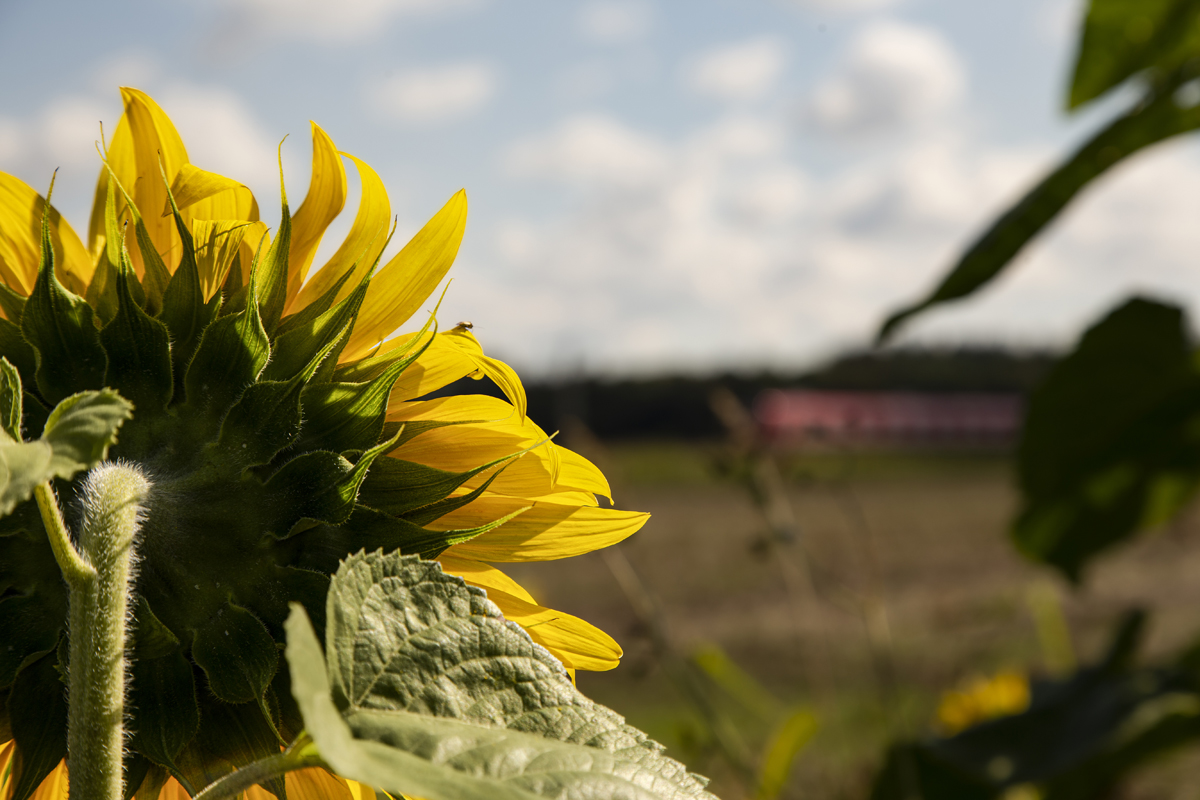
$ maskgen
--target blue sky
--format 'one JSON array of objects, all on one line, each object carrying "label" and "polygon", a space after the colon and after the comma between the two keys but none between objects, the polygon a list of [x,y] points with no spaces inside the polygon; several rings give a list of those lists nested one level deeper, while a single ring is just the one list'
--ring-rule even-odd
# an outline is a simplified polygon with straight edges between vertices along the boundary
[{"label": "blue sky", "polygon": [[[1060,111],[1081,5],[1070,0],[686,0],[178,0],[171,2],[0,1],[0,168],[42,189],[59,166],[56,204],[82,230],[98,165],[91,142],[120,115],[118,85],[133,85],[153,95],[178,124],[194,163],[244,181],[255,190],[269,225],[277,216],[274,146],[283,136],[289,195],[296,206],[307,183],[309,118],[383,176],[405,239],[461,186],[472,202],[467,234],[441,318],[445,324],[470,319],[486,349],[528,373],[797,368],[868,339],[886,311],[924,291],[983,223],[1127,98],[1116,97],[1069,120]],[[1189,301],[1197,295],[1195,254],[1200,248],[1200,154],[1191,142],[1176,142],[1144,155],[1097,186],[985,296],[924,317],[905,334],[907,341],[1061,343],[1131,289]],[[331,253],[353,214],[353,199],[322,247]]]}]

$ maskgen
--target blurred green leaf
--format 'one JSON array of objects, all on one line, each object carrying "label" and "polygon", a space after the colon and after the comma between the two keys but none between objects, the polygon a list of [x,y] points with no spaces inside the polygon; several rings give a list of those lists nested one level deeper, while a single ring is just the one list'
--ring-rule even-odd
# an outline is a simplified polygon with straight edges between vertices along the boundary
[{"label": "blurred green leaf", "polygon": [[991,224],[988,228],[966,251],[933,292],[920,301],[893,313],[880,328],[878,340],[887,340],[905,320],[933,306],[970,295],[996,277],[1029,241],[1037,235],[1091,182],[1119,162],[1142,149],[1165,139],[1200,127],[1200,105],[1180,107],[1171,92],[1137,105],[1103,129]]},{"label": "blurred green leaf", "polygon": [[1133,535],[1142,527],[1168,520],[1191,495],[1200,476],[1200,431],[1195,429],[1200,402],[1200,382],[1180,308],[1133,298],[1086,332],[1075,351],[1061,361],[1031,398],[1018,457],[1019,481],[1025,503],[1012,533],[1020,550],[1030,557],[1056,567],[1075,580],[1093,555]]},{"label": "blurred green leaf", "polygon": [[1150,69],[1157,73],[1152,79],[1161,79],[1161,74],[1175,70],[1200,54],[1200,3],[1195,0],[1092,0],[1084,23],[1081,42],[1071,85],[1068,108],[1074,109],[1102,95],[1139,72]]}]

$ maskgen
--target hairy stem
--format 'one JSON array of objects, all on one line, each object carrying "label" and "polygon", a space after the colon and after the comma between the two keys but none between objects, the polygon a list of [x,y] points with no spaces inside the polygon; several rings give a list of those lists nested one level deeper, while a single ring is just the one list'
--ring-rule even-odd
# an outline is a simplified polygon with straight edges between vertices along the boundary
[{"label": "hairy stem", "polygon": [[79,539],[80,556],[91,572],[71,581],[69,577],[70,621],[68,750],[71,800],[123,800],[124,704],[127,679],[126,640],[130,613],[135,539],[140,525],[142,505],[151,485],[137,468],[127,464],[103,463],[89,473],[83,487],[83,516]]}]

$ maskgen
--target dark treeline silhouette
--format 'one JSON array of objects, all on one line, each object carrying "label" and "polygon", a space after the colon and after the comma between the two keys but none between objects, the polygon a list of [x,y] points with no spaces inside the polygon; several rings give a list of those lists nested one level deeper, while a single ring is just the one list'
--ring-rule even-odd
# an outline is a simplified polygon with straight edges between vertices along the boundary
[{"label": "dark treeline silhouette", "polygon": [[[948,349],[898,349],[850,353],[805,373],[716,374],[708,376],[671,376],[616,379],[582,377],[526,383],[530,417],[548,432],[570,427],[572,420],[580,421],[601,439],[674,438],[712,438],[721,436],[725,430],[710,408],[710,393],[718,386],[725,387],[749,407],[762,390],[774,388],[799,388],[862,391],[967,392],[1002,392],[1029,393],[1054,362],[1055,355],[1046,351],[1017,351],[981,347]],[[464,379],[438,392],[438,396],[468,393],[502,395],[489,380]]]}]

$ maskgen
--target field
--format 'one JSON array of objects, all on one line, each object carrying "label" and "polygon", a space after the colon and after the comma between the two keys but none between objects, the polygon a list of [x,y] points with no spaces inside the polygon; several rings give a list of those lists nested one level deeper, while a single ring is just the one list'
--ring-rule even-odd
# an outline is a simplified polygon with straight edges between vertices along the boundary
[{"label": "field", "polygon": [[[626,650],[622,666],[610,673],[579,673],[583,691],[616,709],[715,780],[714,789],[727,800],[744,794],[734,769],[705,745],[695,706],[686,700],[671,664],[698,649],[715,645],[775,697],[780,708],[796,705],[810,709],[819,721],[816,734],[795,763],[786,797],[863,798],[885,742],[895,735],[916,735],[929,729],[939,695],[971,678],[1001,670],[1052,671],[1074,655],[1084,664],[1103,650],[1108,631],[1123,610],[1136,605],[1153,610],[1147,654],[1170,652],[1188,643],[1200,624],[1200,526],[1187,518],[1103,559],[1078,589],[1019,557],[1005,535],[1016,500],[1007,457],[968,453],[780,455],[778,461],[799,534],[791,543],[770,539],[764,517],[745,486],[719,473],[725,446],[669,443],[611,445],[576,439],[572,444],[599,463],[611,478],[618,506],[652,512],[650,524],[611,554],[598,553],[552,564],[512,565],[512,572],[544,602],[588,619],[613,634]],[[1200,759],[1186,752],[1148,769],[1122,797],[1173,798],[1200,772]],[[1065,617],[1069,636],[1054,635],[1054,621]],[[738,744],[754,749],[753,735]]]}]

